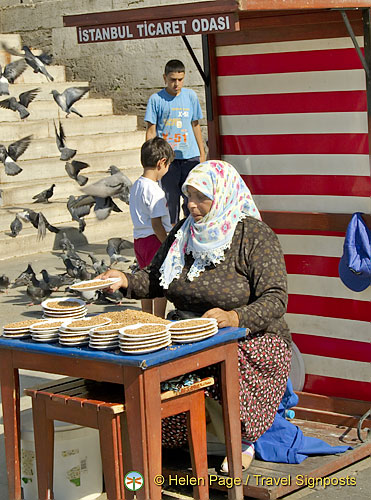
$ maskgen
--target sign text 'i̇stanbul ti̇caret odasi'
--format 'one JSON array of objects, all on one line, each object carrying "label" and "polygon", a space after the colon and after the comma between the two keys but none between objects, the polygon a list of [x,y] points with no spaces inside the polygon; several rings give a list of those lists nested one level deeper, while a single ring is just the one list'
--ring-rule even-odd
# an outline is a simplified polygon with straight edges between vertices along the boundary
[{"label": "sign text 'i\u0307stanbul ti\u0307caret odasi'", "polygon": [[80,44],[87,43],[109,41],[114,41],[160,37],[179,35],[188,35],[214,33],[236,30],[236,20],[233,14],[227,14],[225,15],[208,15],[197,17],[190,17],[168,20],[142,21],[94,26],[82,27],[77,27],[77,39]]}]

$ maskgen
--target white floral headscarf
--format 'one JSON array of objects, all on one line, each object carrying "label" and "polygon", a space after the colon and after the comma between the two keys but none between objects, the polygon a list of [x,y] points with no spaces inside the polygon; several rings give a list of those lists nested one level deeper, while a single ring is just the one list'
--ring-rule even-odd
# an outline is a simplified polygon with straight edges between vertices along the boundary
[{"label": "white floral headscarf", "polygon": [[201,192],[213,201],[210,211],[199,222],[195,222],[190,214],[178,232],[160,269],[160,283],[163,288],[167,289],[172,281],[180,277],[185,261],[185,254],[192,254],[194,261],[187,275],[187,280],[192,281],[210,264],[217,264],[224,260],[224,253],[230,246],[237,223],[248,215],[261,220],[260,215],[249,190],[241,177],[233,166],[226,162],[217,160],[210,160],[197,165],[189,174],[181,189],[187,196],[187,186],[192,186]]}]

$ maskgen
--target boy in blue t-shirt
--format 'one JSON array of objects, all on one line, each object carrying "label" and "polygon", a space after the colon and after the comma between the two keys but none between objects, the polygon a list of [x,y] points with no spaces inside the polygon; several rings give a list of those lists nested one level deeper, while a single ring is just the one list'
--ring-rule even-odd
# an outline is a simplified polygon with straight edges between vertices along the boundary
[{"label": "boy in blue t-shirt", "polygon": [[183,213],[188,216],[187,200],[181,191],[181,187],[191,169],[206,159],[199,121],[202,117],[202,112],[197,96],[194,91],[183,87],[185,72],[184,64],[178,60],[171,60],[166,64],[164,76],[165,88],[150,97],[144,118],[147,124],[146,140],[159,136],[166,140],[174,150],[175,158],[170,167],[168,173],[161,179],[161,186],[164,190],[168,205],[172,225],[178,223],[180,208],[180,195],[183,199]]}]

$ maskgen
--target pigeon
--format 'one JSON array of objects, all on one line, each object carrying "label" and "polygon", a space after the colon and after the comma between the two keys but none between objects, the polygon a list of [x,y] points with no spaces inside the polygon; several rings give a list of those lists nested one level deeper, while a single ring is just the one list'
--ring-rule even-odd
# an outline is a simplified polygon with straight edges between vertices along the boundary
[{"label": "pigeon", "polygon": [[8,288],[10,284],[10,280],[5,274],[1,274],[3,275],[0,275],[0,292],[4,292],[7,293],[7,288]]},{"label": "pigeon", "polygon": [[65,232],[62,232],[62,237],[59,242],[60,247],[61,249],[66,251],[70,250],[74,250],[75,247],[74,246],[72,242],[70,241]]},{"label": "pigeon", "polygon": [[23,226],[21,219],[18,214],[16,214],[15,219],[11,222],[10,226],[11,234],[12,237],[16,237],[20,232],[22,230]]},{"label": "pigeon", "polygon": [[72,262],[66,255],[61,255],[62,259],[66,268],[66,271],[69,276],[73,278],[79,278],[80,272],[80,271],[79,267]]},{"label": "pigeon", "polygon": [[57,186],[53,183],[50,188],[46,189],[31,198],[35,200],[34,203],[49,203],[49,199],[53,196],[54,192],[54,187]]},{"label": "pigeon", "polygon": [[124,298],[125,296],[119,289],[114,292],[107,292],[103,290],[101,290],[101,294],[105,300],[106,299],[108,301],[118,305],[122,305],[122,301]]},{"label": "pigeon", "polygon": [[74,279],[64,274],[65,275],[60,274],[56,275],[50,275],[47,270],[43,269],[41,272],[44,281],[50,288],[57,289],[65,285],[69,285],[73,283]]},{"label": "pigeon", "polygon": [[30,114],[27,109],[29,104],[34,100],[37,94],[41,90],[38,88],[21,93],[18,101],[15,97],[11,97],[4,100],[0,101],[0,107],[2,108],[9,109],[16,112],[18,111],[21,119],[27,118]]},{"label": "pigeon", "polygon": [[50,65],[52,62],[52,56],[43,51],[41,55],[34,55],[28,46],[24,45],[22,49],[24,52],[24,57],[26,62],[34,71],[34,73],[42,73],[46,77],[48,81],[54,81],[54,79],[48,72],[45,65]]},{"label": "pigeon", "polygon": [[28,304],[30,306],[36,304],[34,303],[39,303],[50,296],[53,290],[45,283],[37,279],[35,275],[31,275],[31,283],[27,287],[26,291],[27,295],[31,298],[32,302]]},{"label": "pigeon", "polygon": [[127,262],[131,259],[127,259],[127,258],[120,255],[120,245],[124,242],[126,241],[121,238],[110,238],[108,241],[107,248],[106,246],[106,251],[110,258],[110,263],[111,265],[115,263],[120,261],[123,262]]},{"label": "pigeon", "polygon": [[90,253],[88,254],[92,262],[92,264],[97,274],[101,274],[105,272],[109,269],[107,265],[105,263],[103,259],[101,260],[97,259],[92,253]]},{"label": "pigeon", "polygon": [[111,166],[108,170],[111,174],[109,177],[106,177],[84,188],[82,191],[95,197],[106,198],[110,197],[112,198],[116,197],[127,204],[129,204],[129,194],[132,183],[128,177],[115,166]]},{"label": "pigeon", "polygon": [[55,101],[60,108],[66,113],[66,118],[70,113],[74,113],[81,117],[83,117],[73,106],[74,103],[80,99],[83,95],[87,93],[90,89],[89,87],[72,87],[65,89],[61,94],[56,90],[52,90],[51,93]]},{"label": "pigeon", "polygon": [[82,265],[86,265],[86,261],[79,256],[73,249],[68,249],[66,254],[68,258],[75,262],[80,264]]},{"label": "pigeon", "polygon": [[88,181],[88,177],[81,175],[79,175],[80,170],[84,169],[90,166],[88,164],[84,162],[73,160],[71,163],[67,162],[65,166],[65,169],[70,178],[71,178],[77,181],[80,186],[84,186]]},{"label": "pigeon", "polygon": [[53,120],[56,138],[56,143],[58,148],[61,153],[60,160],[65,161],[69,160],[75,156],[77,152],[77,150],[71,149],[67,147],[66,146],[65,139],[66,139],[62,125],[60,121],[59,122],[59,135],[56,125],[54,121]]},{"label": "pigeon", "polygon": [[12,62],[5,66],[4,70],[3,72],[0,64],[0,95],[9,95],[9,83],[14,83],[15,79],[19,77],[23,73],[27,67],[27,65],[23,58],[22,59]]},{"label": "pigeon", "polygon": [[29,135],[9,145],[7,150],[4,145],[0,144],[0,161],[5,165],[5,174],[12,176],[19,174],[22,170],[15,162],[27,149],[32,139],[32,135]]},{"label": "pigeon", "polygon": [[71,215],[72,220],[75,220],[79,225],[79,232],[83,232],[86,226],[86,223],[83,217],[89,214],[91,210],[92,205],[96,202],[92,198],[89,203],[79,205],[75,207],[75,205],[83,198],[90,197],[86,195],[83,195],[77,198],[70,194],[67,204],[67,208]]},{"label": "pigeon", "polygon": [[57,233],[59,232],[59,229],[55,227],[50,224],[42,213],[43,212],[36,212],[30,209],[25,210],[25,211],[18,214],[22,219],[32,223],[32,224],[38,231],[37,239],[43,239],[46,234],[46,229],[52,232]]},{"label": "pigeon", "polygon": [[116,212],[121,212],[121,210],[114,202],[111,197],[104,198],[96,197],[95,196],[95,201],[96,203],[94,207],[94,211],[95,215],[98,220],[105,220],[110,214],[112,210]]},{"label": "pigeon", "polygon": [[36,274],[32,268],[31,264],[28,264],[28,266],[25,271],[20,274],[15,280],[12,285],[12,287],[16,287],[24,285],[28,285],[31,281],[31,277]]}]

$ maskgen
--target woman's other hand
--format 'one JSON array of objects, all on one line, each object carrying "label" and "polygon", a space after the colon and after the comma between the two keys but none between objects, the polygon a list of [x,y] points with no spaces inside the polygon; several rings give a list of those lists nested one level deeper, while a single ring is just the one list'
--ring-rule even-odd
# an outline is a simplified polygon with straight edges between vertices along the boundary
[{"label": "woman's other hand", "polygon": [[204,313],[203,318],[216,318],[219,328],[230,327],[239,327],[239,319],[238,314],[234,311],[226,311],[222,309],[218,308],[213,308]]},{"label": "woman's other hand", "polygon": [[120,288],[122,288],[121,287],[126,289],[128,286],[128,281],[126,275],[120,271],[116,270],[113,270],[109,269],[109,270],[97,276],[96,278],[101,279],[116,278],[120,278],[120,281],[111,285],[105,289],[110,292],[114,292]]}]

